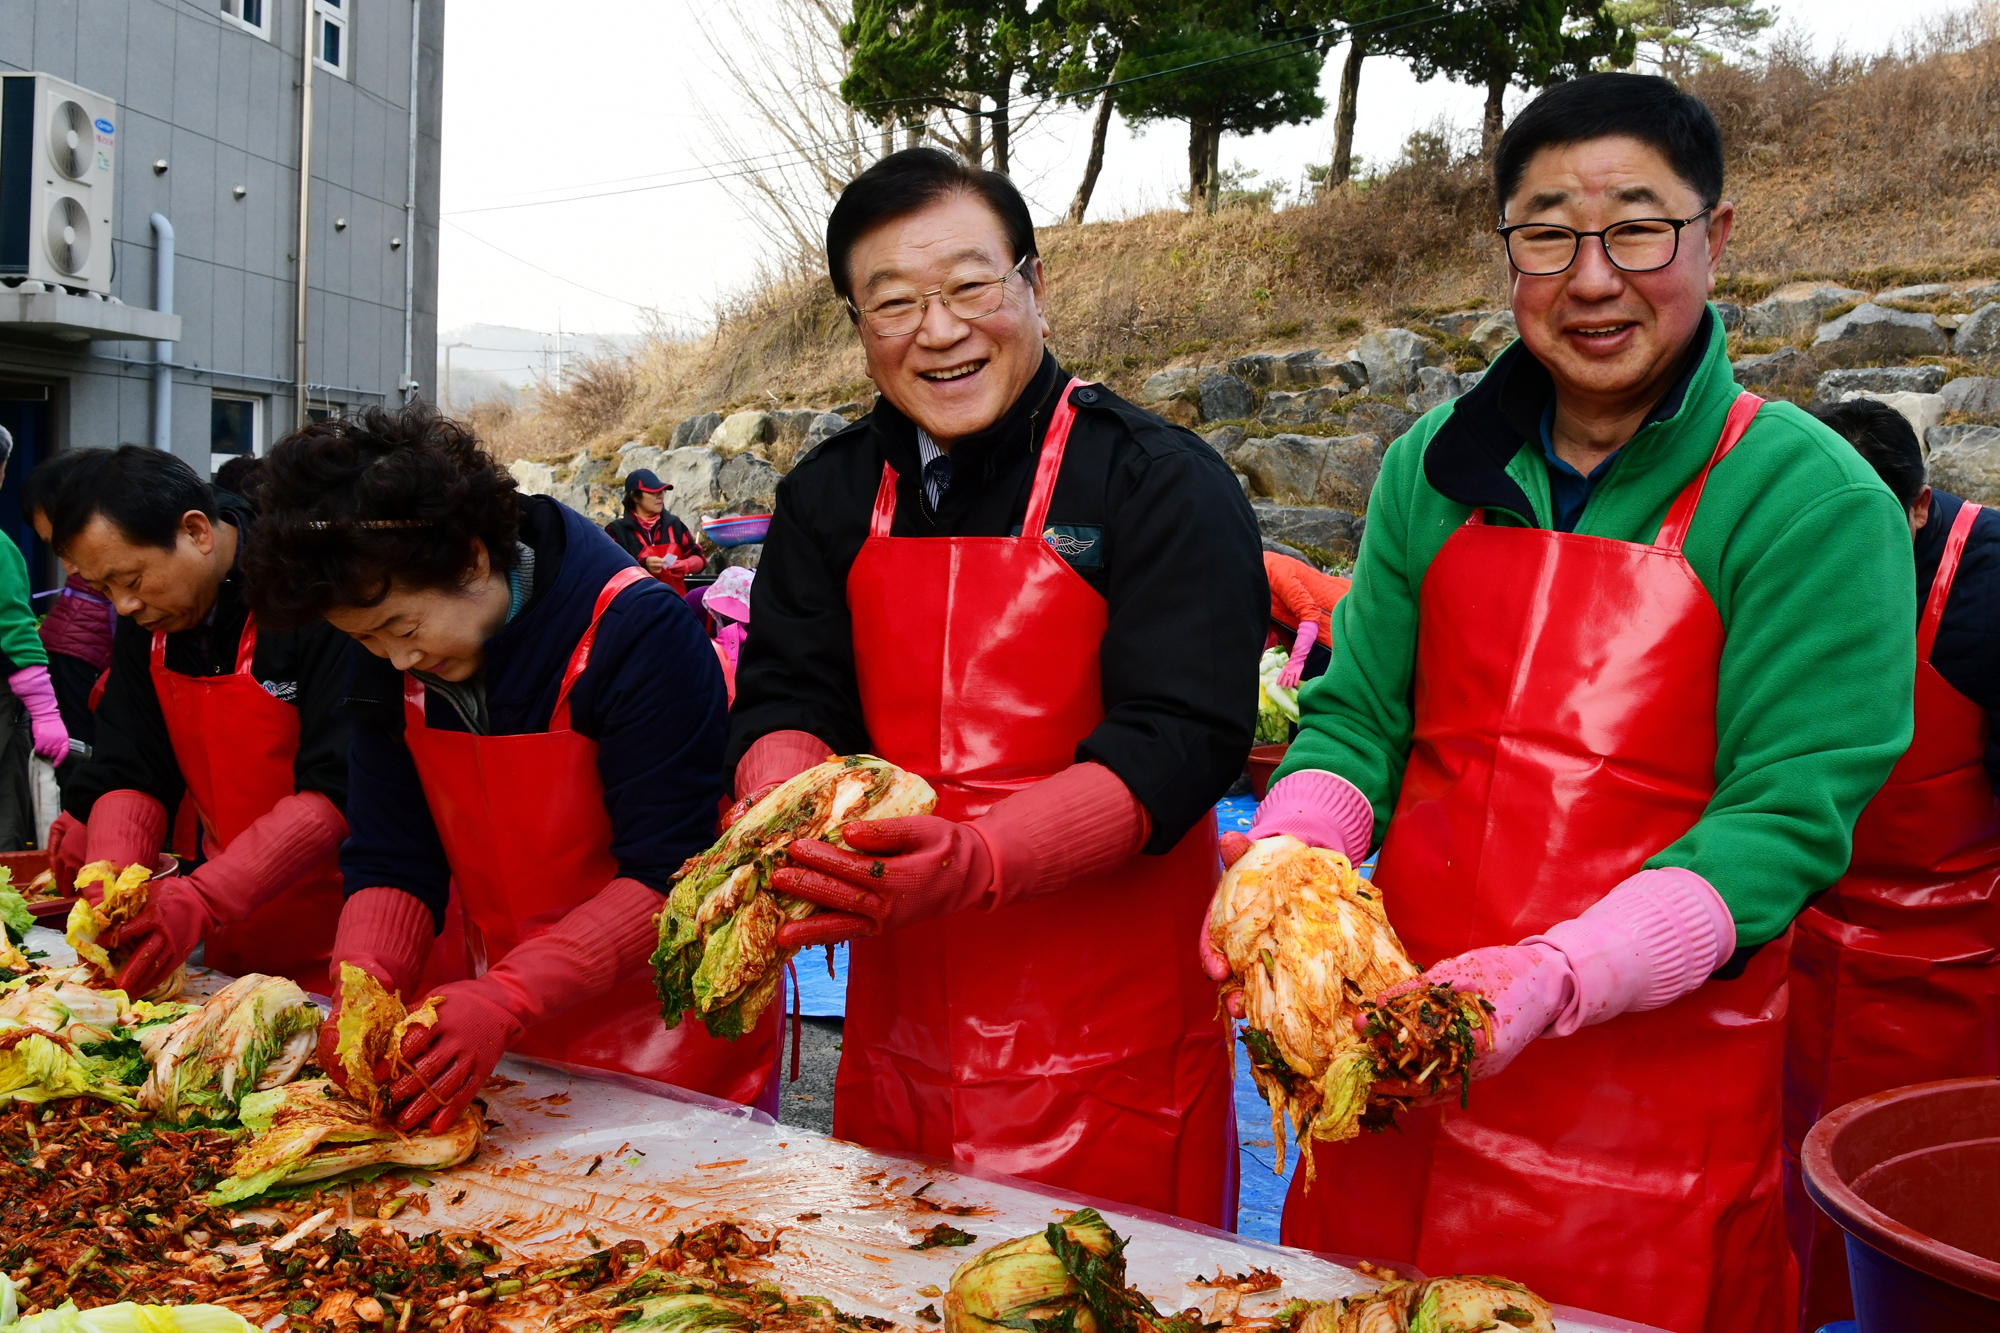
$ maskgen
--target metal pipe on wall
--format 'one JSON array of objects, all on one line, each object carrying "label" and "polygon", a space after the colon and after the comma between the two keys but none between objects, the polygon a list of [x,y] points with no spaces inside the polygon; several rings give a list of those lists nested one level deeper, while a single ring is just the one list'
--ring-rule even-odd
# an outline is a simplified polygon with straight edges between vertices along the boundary
[{"label": "metal pipe on wall", "polygon": [[414,345],[413,341],[416,234],[416,193],[417,189],[418,113],[422,0],[412,0],[411,19],[407,186],[406,192],[404,324],[402,390],[405,403],[414,398],[419,386],[414,377]]},{"label": "metal pipe on wall", "polygon": [[295,426],[303,427],[308,419],[307,337],[308,319],[311,154],[313,134],[313,52],[315,0],[301,0],[304,23],[302,35],[301,118],[300,140],[295,351]]},{"label": "metal pipe on wall", "polygon": [[[151,444],[154,449],[172,452],[172,363],[174,343],[170,341],[155,341],[152,380]],[[160,212],[153,212],[149,219],[156,238],[154,292],[154,310],[163,313],[172,313],[175,252],[175,233],[169,219]]]}]

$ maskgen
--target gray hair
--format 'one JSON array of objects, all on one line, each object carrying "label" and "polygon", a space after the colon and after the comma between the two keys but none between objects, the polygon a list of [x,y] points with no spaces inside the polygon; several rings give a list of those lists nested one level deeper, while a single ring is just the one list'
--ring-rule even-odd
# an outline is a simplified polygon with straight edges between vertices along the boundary
[{"label": "gray hair", "polygon": [[4,467],[11,457],[14,442],[10,432],[4,426],[0,426],[0,467]]}]

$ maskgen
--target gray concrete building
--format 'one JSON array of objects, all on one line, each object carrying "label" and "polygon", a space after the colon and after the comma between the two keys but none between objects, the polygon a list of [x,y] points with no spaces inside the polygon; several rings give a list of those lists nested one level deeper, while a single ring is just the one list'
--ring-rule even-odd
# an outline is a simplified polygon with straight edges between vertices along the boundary
[{"label": "gray concrete building", "polygon": [[[206,476],[234,455],[262,452],[300,419],[426,396],[436,352],[440,115],[445,0],[0,0],[0,422],[16,435],[16,456],[0,489],[0,526],[29,548],[33,537],[19,528],[14,493],[25,468],[61,449],[139,442],[170,448]],[[301,121],[311,116],[303,350],[299,336]],[[39,585],[46,586],[46,557],[30,550]]]}]

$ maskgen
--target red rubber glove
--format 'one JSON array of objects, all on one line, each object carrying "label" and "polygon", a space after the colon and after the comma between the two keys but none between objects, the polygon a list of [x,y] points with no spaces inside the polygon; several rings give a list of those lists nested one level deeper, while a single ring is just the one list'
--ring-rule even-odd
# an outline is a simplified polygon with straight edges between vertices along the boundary
[{"label": "red rubber glove", "polygon": [[732,804],[719,821],[717,831],[718,837],[741,819],[756,804],[782,784],[775,780],[764,784]]},{"label": "red rubber glove", "polygon": [[[133,864],[156,865],[168,833],[168,815],[158,799],[137,790],[121,789],[102,794],[93,805],[89,821],[87,841],[81,851],[88,853],[88,859],[76,861],[76,868],[94,861],[109,861],[117,872]],[[95,884],[78,891],[94,903],[101,902],[102,887]]]},{"label": "red rubber glove", "polygon": [[769,788],[831,758],[831,747],[810,733],[793,730],[768,733],[751,745],[737,764],[733,779],[733,791],[740,798],[762,793]]},{"label": "red rubber glove", "polygon": [[[1226,958],[1215,948],[1209,932],[1208,914],[1204,913],[1198,932],[1198,952],[1207,975],[1219,984],[1229,979],[1231,970]],[[1231,831],[1220,836],[1220,858],[1222,868],[1225,872],[1246,854],[1252,846],[1252,840],[1241,832]],[[1226,1006],[1232,1018],[1242,1018],[1244,1005],[1241,991],[1231,991],[1226,999]]]},{"label": "red rubber glove", "polygon": [[89,862],[87,826],[65,810],[52,823],[47,839],[47,848],[55,888],[65,896],[73,890],[76,873]]},{"label": "red rubber glove", "polygon": [[803,947],[892,931],[917,922],[985,905],[994,882],[993,855],[975,827],[932,815],[846,824],[842,832],[853,852],[814,839],[794,842],[788,851],[795,864],[774,873],[772,888],[830,909],[832,913],[781,926],[777,942],[781,948]]},{"label": "red rubber glove", "polygon": [[457,1119],[492,1072],[505,1048],[527,1029],[608,993],[623,977],[643,973],[658,942],[656,918],[662,907],[662,894],[637,881],[620,877],[591,899],[572,910],[547,931],[518,946],[481,978],[437,987],[431,993],[441,997],[435,1026],[407,1030],[401,1055],[415,1066],[390,1087],[391,1103],[402,1107],[395,1123],[406,1132],[428,1123],[429,1132],[442,1132]]},{"label": "red rubber glove", "polygon": [[441,1133],[456,1121],[492,1072],[506,1049],[526,1028],[483,978],[438,986],[431,994],[439,1000],[436,1024],[406,1028],[401,1054],[408,1071],[390,1086],[391,1107],[401,1106],[394,1123],[403,1132],[416,1132],[428,1120],[427,1133]]},{"label": "red rubber glove", "polygon": [[966,825],[934,816],[850,823],[841,831],[853,853],[813,839],[793,843],[789,854],[798,865],[775,873],[772,887],[831,909],[832,913],[781,926],[777,941],[782,948],[802,947],[898,929],[915,922],[979,907],[990,909],[1060,891],[1114,868],[1137,853],[1151,832],[1147,812],[1116,774],[1101,764],[1082,762],[1000,802],[983,817]]},{"label": "red rubber glove", "polygon": [[[329,963],[335,989],[333,1008],[320,1030],[316,1061],[327,1077],[345,1089],[346,1076],[337,1059],[337,1032],[340,1009],[339,980],[342,962],[368,972],[383,988],[407,1000],[413,996],[434,939],[435,926],[429,909],[415,895],[393,887],[370,887],[348,896],[343,906]],[[378,1069],[378,1080],[387,1076],[387,1069]]]},{"label": "red rubber glove", "polygon": [[118,928],[107,946],[132,949],[114,984],[132,995],[144,995],[182,963],[215,926],[243,919],[293,885],[316,866],[335,854],[348,833],[345,818],[324,794],[308,791],[285,796],[219,853],[188,876],[162,879],[151,888],[146,905],[135,918]]}]

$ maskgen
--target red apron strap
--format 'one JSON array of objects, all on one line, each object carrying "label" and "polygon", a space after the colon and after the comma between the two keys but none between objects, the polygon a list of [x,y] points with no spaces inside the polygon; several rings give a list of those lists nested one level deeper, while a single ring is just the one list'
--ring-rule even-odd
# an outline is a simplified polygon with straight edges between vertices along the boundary
[{"label": "red apron strap", "polygon": [[246,616],[245,625],[240,635],[236,663],[236,675],[252,675],[252,665],[257,638],[256,626],[253,616]]},{"label": "red apron strap", "polygon": [[626,588],[649,577],[643,569],[635,566],[627,566],[614,574],[607,582],[597,598],[590,624],[574,649],[563,677],[556,706],[552,714],[549,731],[569,731],[569,695],[573,685],[587,667],[599,623],[612,601]]},{"label": "red apron strap", "polygon": [[1765,400],[1745,390],[1736,399],[1729,410],[1720,439],[1708,463],[1677,497],[1663,522],[1653,545],[1658,548],[1679,552],[1683,547],[1687,533],[1710,471],[1729,453],[1745,433]]},{"label": "red apron strap", "polygon": [[896,488],[899,476],[885,460],[882,476],[872,514],[870,533],[872,537],[885,538],[889,536],[896,507]]},{"label": "red apron strap", "polygon": [[1073,376],[1061,393],[1042,442],[1040,459],[1020,535],[1038,539],[1042,535],[1055,484],[1066,448],[1067,439],[1075,417],[1075,408],[1071,400],[1073,391],[1091,382]]},{"label": "red apron strap", "polygon": [[1917,652],[1919,662],[1928,664],[1944,610],[1972,526],[1983,506],[1968,501],[1962,505],[1947,538],[1919,625]]},{"label": "red apron strap", "polygon": [[[240,635],[236,658],[235,674],[250,675],[256,643],[256,630],[254,617],[246,617],[246,623]],[[167,634],[163,631],[155,630],[152,635],[151,648],[151,664],[156,669],[164,669]],[[416,688],[420,698],[422,689],[420,683]]]}]

